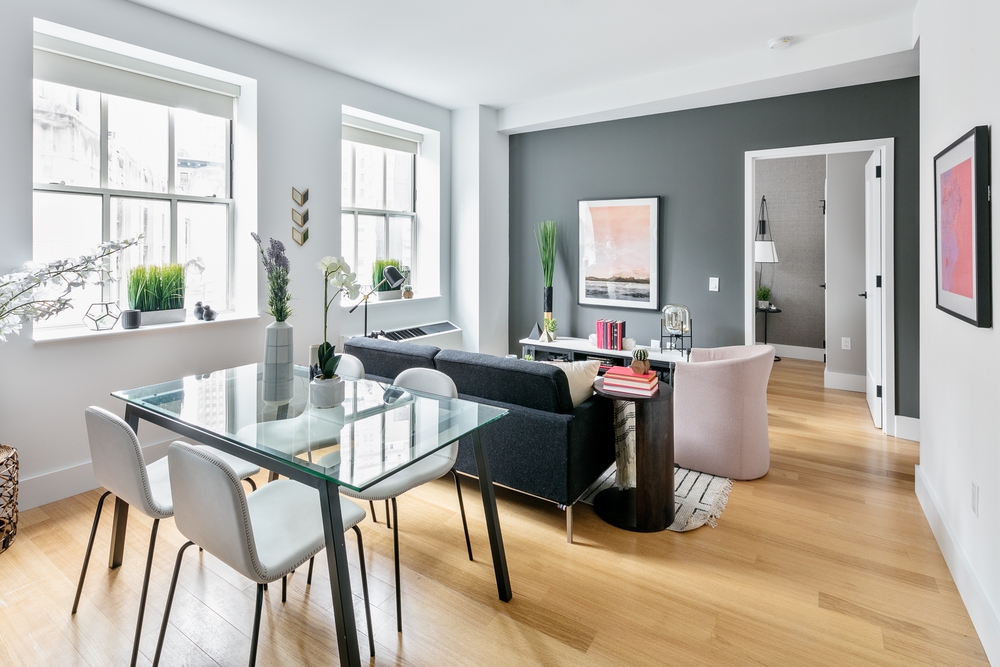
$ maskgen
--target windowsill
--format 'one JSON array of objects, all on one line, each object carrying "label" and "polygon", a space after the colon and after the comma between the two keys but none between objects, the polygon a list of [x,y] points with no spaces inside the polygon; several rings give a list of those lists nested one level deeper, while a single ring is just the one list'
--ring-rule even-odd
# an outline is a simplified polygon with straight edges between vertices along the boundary
[{"label": "windowsill", "polygon": [[33,331],[33,339],[35,344],[44,344],[83,339],[91,339],[160,332],[177,329],[184,329],[195,326],[202,326],[260,319],[258,314],[251,315],[232,313],[220,313],[217,319],[211,322],[205,322],[191,318],[182,322],[153,325],[148,325],[135,329],[126,330],[121,328],[120,322],[112,329],[104,331],[92,331],[85,326],[75,327],[40,329],[36,327]]},{"label": "windowsill", "polygon": [[[441,298],[441,295],[428,295],[426,296],[415,296],[409,299],[400,298],[386,301],[378,301],[374,296],[369,299],[369,307],[384,307],[399,304],[411,303],[421,301],[425,302]],[[363,303],[363,298],[356,301],[351,301],[343,300],[341,303],[341,308],[348,311],[358,305]]]}]

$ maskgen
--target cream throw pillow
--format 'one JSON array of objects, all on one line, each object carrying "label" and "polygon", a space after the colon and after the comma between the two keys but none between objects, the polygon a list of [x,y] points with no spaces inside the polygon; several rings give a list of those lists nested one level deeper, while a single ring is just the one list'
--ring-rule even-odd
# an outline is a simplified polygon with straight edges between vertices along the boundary
[{"label": "cream throw pillow", "polygon": [[593,395],[593,385],[598,375],[600,368],[600,361],[594,360],[590,361],[560,362],[545,362],[562,369],[567,378],[574,408],[579,406]]}]

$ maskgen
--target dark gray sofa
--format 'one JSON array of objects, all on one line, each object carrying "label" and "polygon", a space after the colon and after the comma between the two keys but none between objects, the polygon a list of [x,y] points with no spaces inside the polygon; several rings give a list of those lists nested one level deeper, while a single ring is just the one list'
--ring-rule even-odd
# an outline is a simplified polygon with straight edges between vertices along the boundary
[{"label": "dark gray sofa", "polygon": [[[551,365],[420,345],[358,337],[348,340],[344,351],[361,359],[368,378],[390,381],[404,369],[414,367],[434,368],[452,377],[461,398],[508,409],[509,415],[483,428],[482,436],[489,458],[494,481],[501,485],[557,503],[567,509],[567,539],[572,540],[572,506],[614,461],[613,405],[610,400],[595,395],[577,407],[573,407],[566,376],[559,368]],[[461,440],[456,470],[474,477],[477,471],[471,437]]]}]

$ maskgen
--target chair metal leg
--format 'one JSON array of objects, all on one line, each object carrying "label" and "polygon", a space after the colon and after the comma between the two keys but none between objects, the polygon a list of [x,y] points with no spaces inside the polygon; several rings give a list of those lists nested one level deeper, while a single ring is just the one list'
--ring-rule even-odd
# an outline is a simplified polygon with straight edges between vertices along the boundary
[{"label": "chair metal leg", "polygon": [[369,503],[373,522],[378,523],[377,517],[373,501],[370,500]]},{"label": "chair metal leg", "polygon": [[569,505],[565,507],[566,519],[566,530],[567,542],[572,545],[573,541],[573,505]]},{"label": "chair metal leg", "polygon": [[307,574],[307,585],[311,585],[312,577],[313,573],[314,559],[316,557],[311,557],[309,562],[309,566]]},{"label": "chair metal leg", "polygon": [[168,594],[165,605],[163,618],[159,634],[152,664],[153,667],[157,667],[159,662],[165,635],[168,626],[170,613],[175,592],[178,577],[183,555],[186,549],[195,543],[188,541],[179,550],[176,559]]},{"label": "chair metal leg", "polygon": [[148,592],[149,582],[155,546],[159,522],[159,519],[155,519],[152,526],[142,588],[140,597],[132,652],[131,656],[130,667],[135,667],[137,661],[146,601]]},{"label": "chair metal leg", "polygon": [[[387,520],[387,528],[392,528],[392,524],[394,523],[394,519],[390,520],[389,504],[389,500],[387,498],[385,501],[385,508]],[[394,498],[393,501],[394,503]]]},{"label": "chair metal leg", "polygon": [[249,477],[247,477],[242,481],[246,481],[250,486],[253,492],[257,490],[257,486],[253,479]]},{"label": "chair metal leg", "polygon": [[402,633],[401,608],[400,564],[399,557],[398,530],[398,519],[396,497],[391,498],[392,510],[392,518],[395,570],[396,605],[397,619],[397,632]]},{"label": "chair metal leg", "polygon": [[371,658],[375,656],[375,645],[373,635],[367,579],[364,551],[362,536],[360,529],[356,525],[352,527],[355,532],[357,537],[361,576],[368,634]]},{"label": "chair metal leg", "polygon": [[77,612],[79,602],[89,562],[96,533],[98,527],[104,501],[112,493],[108,490],[100,498],[98,502],[92,527],[79,580],[71,613],[71,616]]},{"label": "chair metal leg", "polygon": [[471,561],[473,561],[473,557],[470,538],[464,507],[464,503],[459,478],[456,471],[452,468],[451,472],[454,478],[458,497],[465,538],[469,559]]},{"label": "chair metal leg", "polygon": [[263,598],[264,584],[258,584],[256,598],[255,614],[251,640],[250,652],[248,666],[255,667],[258,642]]},{"label": "chair metal leg", "polygon": [[286,603],[287,597],[287,575],[282,577],[282,593],[281,600],[282,604]]}]

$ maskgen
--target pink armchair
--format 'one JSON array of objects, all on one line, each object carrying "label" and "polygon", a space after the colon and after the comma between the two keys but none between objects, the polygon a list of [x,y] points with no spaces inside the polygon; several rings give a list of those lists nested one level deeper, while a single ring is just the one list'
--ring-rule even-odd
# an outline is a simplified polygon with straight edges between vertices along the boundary
[{"label": "pink armchair", "polygon": [[766,475],[769,465],[767,387],[774,356],[774,348],[768,345],[723,347],[691,350],[690,363],[677,363],[674,376],[674,433],[675,463],[685,468],[740,480],[754,479]]}]

